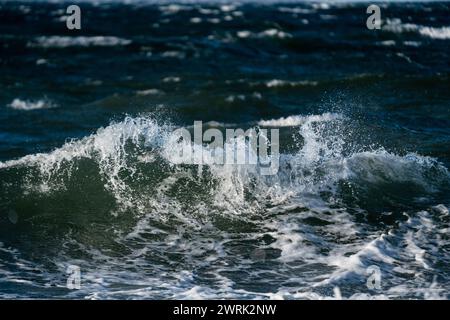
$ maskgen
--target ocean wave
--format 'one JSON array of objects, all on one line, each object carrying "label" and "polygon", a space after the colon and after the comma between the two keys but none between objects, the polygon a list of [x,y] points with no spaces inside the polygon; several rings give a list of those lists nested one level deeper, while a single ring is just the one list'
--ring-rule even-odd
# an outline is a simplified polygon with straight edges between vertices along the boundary
[{"label": "ocean wave", "polygon": [[404,23],[399,19],[388,19],[382,29],[389,32],[398,33],[417,33],[422,36],[427,37],[432,39],[445,40],[450,39],[450,27],[448,26],[438,27],[440,28],[434,27],[425,26],[409,23]]},{"label": "ocean wave", "polygon": [[309,80],[301,81],[290,81],[275,79],[266,82],[266,86],[270,88],[283,87],[287,87],[306,86],[315,86],[319,83],[316,81],[307,81]]},{"label": "ocean wave", "polygon": [[432,28],[434,27],[422,27],[418,30],[421,35],[435,39],[442,39],[442,40],[446,39],[450,39],[450,27]]},{"label": "ocean wave", "polygon": [[8,105],[8,107],[16,110],[28,111],[33,110],[45,109],[54,107],[54,104],[53,104],[47,100],[39,100],[35,101],[23,100],[16,98]]},{"label": "ocean wave", "polygon": [[284,31],[273,28],[269,29],[267,29],[257,33],[246,30],[241,30],[236,33],[237,37],[242,39],[249,38],[277,38],[281,39],[292,38],[292,35]]},{"label": "ocean wave", "polygon": [[279,12],[295,14],[309,14],[314,13],[316,12],[314,8],[309,8],[291,7],[279,7],[278,10]]},{"label": "ocean wave", "polygon": [[81,47],[88,47],[97,46],[101,47],[108,46],[124,46],[129,44],[133,41],[126,39],[120,38],[112,36],[78,36],[74,37],[66,36],[44,36],[36,38],[33,42],[27,43],[30,47],[53,48]]},{"label": "ocean wave", "polygon": [[153,95],[161,95],[165,94],[164,91],[154,88],[150,88],[152,89],[148,89],[136,91],[136,94],[140,96]]},{"label": "ocean wave", "polygon": [[326,113],[321,115],[305,116],[294,115],[294,116],[283,117],[278,119],[264,120],[259,120],[258,125],[265,127],[286,127],[299,126],[304,124],[309,121],[331,121],[341,119],[343,118],[340,114],[330,113]]},{"label": "ocean wave", "polygon": [[[443,183],[448,182],[448,170],[434,159],[413,154],[395,155],[382,149],[345,153],[346,138],[329,128],[346,120],[341,114],[326,113],[321,115],[299,116],[260,121],[258,125],[264,127],[297,127],[302,140],[299,144],[297,152],[281,154],[278,174],[271,176],[260,176],[260,164],[250,165],[217,164],[209,146],[191,145],[203,155],[203,165],[183,165],[174,160],[186,142],[173,140],[170,127],[160,125],[151,118],[127,118],[122,122],[112,124],[83,139],[71,141],[52,152],[29,155],[19,159],[0,162],[0,170],[11,170],[17,168],[25,168],[27,178],[23,181],[32,192],[53,192],[66,189],[72,176],[81,174],[83,159],[88,160],[89,166],[93,166],[104,183],[105,191],[114,196],[118,205],[126,208],[133,207],[145,212],[150,207],[158,207],[157,214],[162,215],[161,202],[172,207],[172,213],[180,210],[184,201],[170,194],[174,188],[182,188],[181,181],[190,181],[196,185],[198,194],[190,196],[198,202],[190,204],[201,212],[208,208],[238,214],[264,211],[268,203],[280,203],[291,197],[305,193],[320,194],[321,190],[337,192],[339,181],[350,181],[362,189],[385,184],[408,183],[428,192],[434,192]],[[200,184],[194,182],[203,177],[210,181]],[[228,142],[232,148],[236,147],[234,140]],[[192,193],[192,187],[183,192]]]},{"label": "ocean wave", "polygon": [[181,81],[181,78],[177,76],[169,76],[164,78],[163,77],[162,82],[167,83],[176,83]]},{"label": "ocean wave", "polygon": [[[187,142],[173,139],[174,126],[159,123],[151,117],[126,117],[122,122],[115,122],[80,140],[72,140],[51,152],[28,155],[19,159],[0,162],[0,183],[10,203],[29,197],[31,202],[44,200],[48,209],[66,211],[66,207],[61,208],[61,200],[77,204],[77,230],[98,230],[98,221],[104,221],[108,226],[101,235],[99,245],[94,238],[87,243],[77,232],[67,234],[56,258],[58,273],[64,275],[66,264],[72,262],[83,269],[83,287],[68,296],[90,298],[152,297],[189,298],[322,298],[379,299],[409,296],[431,298],[443,297],[442,284],[428,282],[426,275],[444,255],[432,247],[442,248],[449,244],[444,235],[448,232],[448,204],[436,204],[424,211],[414,212],[406,219],[397,219],[398,225],[384,231],[367,233],[364,222],[354,218],[354,211],[371,215],[365,206],[343,205],[341,184],[355,186],[354,191],[345,196],[373,198],[374,192],[389,192],[385,196],[402,197],[402,186],[419,188],[408,192],[422,197],[431,194],[450,181],[448,170],[435,159],[414,154],[399,155],[380,149],[345,152],[346,138],[340,127],[348,118],[336,113],[286,117],[265,122],[273,126],[295,125],[295,133],[301,137],[295,150],[280,155],[280,168],[276,176],[259,175],[257,165],[217,165],[207,145],[190,145],[203,153],[203,165],[178,164],[172,160]],[[266,260],[277,266],[277,274],[289,276],[289,285],[278,279],[264,278],[275,286],[266,292],[253,292],[250,288],[236,289],[234,276],[252,268],[256,271],[248,274],[255,282],[260,281],[257,273]],[[368,266],[378,264],[383,270],[383,293],[359,291],[366,280]],[[292,277],[291,265],[314,267],[314,277]],[[17,252],[0,247],[11,264],[20,261],[24,269],[28,265]],[[117,256],[99,248],[105,241],[111,241],[120,248]],[[95,203],[94,224],[84,222],[91,214],[83,215],[89,203]],[[336,289],[349,283],[356,283],[357,288],[349,295]],[[71,260],[72,249],[93,258],[87,260]],[[38,275],[30,272],[29,278],[43,277],[42,283],[55,283],[46,272]],[[396,281],[398,274],[414,275],[401,284]],[[7,274],[4,280],[11,284],[19,278],[14,274]],[[182,261],[168,272],[167,265],[173,265],[173,255]],[[209,285],[194,280],[201,276],[209,277]],[[17,207],[18,222],[26,214]],[[127,287],[113,288],[113,283],[127,283]],[[22,270],[21,279],[28,280],[28,270]],[[142,277],[142,269],[157,275]],[[379,197],[383,209],[390,201]],[[102,216],[97,212],[107,212],[115,216]],[[117,206],[111,209],[111,195]],[[335,294],[326,291],[335,288]]]}]

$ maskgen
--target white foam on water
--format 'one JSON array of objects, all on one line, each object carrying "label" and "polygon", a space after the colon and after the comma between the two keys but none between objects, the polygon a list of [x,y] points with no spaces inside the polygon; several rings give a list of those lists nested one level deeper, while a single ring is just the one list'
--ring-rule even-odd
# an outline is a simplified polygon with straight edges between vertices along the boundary
[{"label": "white foam on water", "polygon": [[434,206],[433,209],[434,211],[439,213],[444,216],[448,216],[449,214],[449,210],[445,205],[441,204]]},{"label": "white foam on water", "polygon": [[[259,165],[218,164],[217,155],[223,154],[206,146],[197,145],[192,142],[190,147],[199,151],[203,158],[202,162],[210,174],[215,187],[204,190],[213,201],[214,206],[237,213],[251,211],[256,212],[265,206],[268,201],[279,201],[289,195],[297,195],[307,192],[314,194],[324,190],[335,190],[338,181],[352,179],[370,185],[394,181],[415,183],[432,192],[434,182],[427,178],[428,171],[435,170],[442,180],[448,179],[448,171],[433,159],[413,154],[398,156],[381,149],[344,155],[343,148],[346,142],[338,132],[332,136],[323,136],[325,127],[328,123],[343,121],[344,117],[340,114],[326,113],[321,115],[295,116],[258,122],[258,126],[276,127],[297,126],[304,142],[296,154],[280,154],[280,168],[278,174],[271,176],[260,176]],[[17,160],[0,162],[0,169],[22,166],[36,168],[41,178],[39,187],[41,191],[64,188],[67,180],[77,169],[77,162],[81,159],[89,159],[95,163],[101,176],[106,180],[105,188],[115,196],[116,200],[131,206],[138,206],[143,209],[149,205],[161,202],[159,198],[147,198],[133,191],[127,179],[146,179],[139,166],[143,163],[159,164],[154,160],[160,158],[167,163],[169,167],[159,169],[168,173],[174,180],[185,179],[196,180],[197,164],[186,167],[175,165],[179,150],[183,150],[185,142],[175,141],[169,137],[172,129],[166,126],[160,126],[150,118],[134,118],[128,117],[123,121],[100,129],[94,134],[80,140],[71,141],[52,152],[29,155]],[[246,143],[237,143],[239,137],[230,142],[233,149],[237,146],[246,148],[245,153],[253,152]],[[248,203],[248,191],[254,199]]]},{"label": "white foam on water", "polygon": [[450,26],[435,27],[425,26],[415,24],[411,23],[404,23],[399,19],[387,19],[385,25],[383,25],[382,30],[383,30],[395,33],[403,33],[407,32],[412,33],[417,33],[424,37],[440,40],[446,40],[450,39]]},{"label": "white foam on water", "polygon": [[43,37],[38,37],[32,42],[28,43],[28,46],[32,47],[53,48],[81,47],[91,47],[96,46],[100,47],[119,46],[124,46],[130,44],[132,41],[128,39],[125,39],[112,36],[76,36],[72,37],[68,36],[41,36]]},{"label": "white foam on water", "polygon": [[236,34],[237,37],[242,39],[249,38],[280,38],[278,39],[292,38],[292,35],[279,29],[271,28],[272,29],[267,29],[260,32],[253,32],[246,30],[237,31]]},{"label": "white foam on water", "polygon": [[275,79],[268,81],[264,84],[269,88],[286,87],[308,86],[315,86],[319,83],[318,82],[305,80],[306,81],[290,81]]},{"label": "white foam on water", "polygon": [[265,36],[270,37],[276,37],[281,39],[286,38],[291,38],[292,36],[292,35],[283,31],[273,28],[271,29],[267,29],[258,34],[258,36],[263,37]]},{"label": "white foam on water", "polygon": [[166,77],[162,79],[162,82],[167,83],[176,83],[181,81],[181,78],[176,76],[168,76],[170,77]]},{"label": "white foam on water", "polygon": [[28,100],[24,100],[17,98],[16,98],[8,105],[6,105],[10,108],[17,110],[27,111],[52,108],[56,105],[53,104],[47,100],[38,100],[34,101]]},{"label": "white foam on water", "polygon": [[404,41],[403,44],[407,46],[415,47],[419,47],[421,44],[421,42],[415,41]]},{"label": "white foam on water", "polygon": [[424,26],[419,29],[419,33],[424,36],[429,37],[435,39],[442,39],[440,40],[450,39],[450,27],[441,27],[439,28],[429,27]]},{"label": "white foam on water", "polygon": [[[269,246],[281,250],[279,259],[285,263],[309,263],[323,269],[321,276],[309,279],[310,288],[323,288],[336,286],[351,281],[362,284],[360,290],[366,291],[344,298],[348,299],[369,298],[384,299],[408,296],[425,299],[440,299],[445,298],[445,289],[429,276],[436,264],[448,263],[448,257],[443,256],[444,247],[450,242],[441,236],[447,231],[438,229],[437,224],[428,211],[422,211],[388,232],[383,232],[372,240],[375,234],[366,239],[357,235],[362,231],[360,226],[353,221],[350,215],[344,213],[337,217],[335,212],[331,215],[325,215],[318,213],[303,212],[303,216],[316,216],[333,220],[333,224],[322,225],[317,229],[306,226],[299,221],[299,214],[292,213],[277,220],[277,224],[269,223],[274,231],[269,234],[277,240]],[[380,283],[381,287],[378,293],[374,295],[365,285],[369,275],[368,268],[373,266],[379,267],[381,272]],[[328,298],[317,294],[316,291],[303,288],[294,294],[286,290],[279,290],[277,294],[287,298],[292,297],[312,299]],[[399,274],[405,274],[402,284],[396,284],[399,280],[390,281]],[[330,235],[334,235],[334,239],[340,240],[329,243]],[[337,229],[341,231],[341,235],[336,234]]]},{"label": "white foam on water", "polygon": [[166,51],[161,53],[161,56],[165,58],[173,58],[184,59],[186,55],[185,53],[181,51],[177,51],[173,50],[174,51]]},{"label": "white foam on water", "polygon": [[278,119],[264,120],[259,120],[258,125],[265,127],[282,127],[299,126],[304,124],[308,122],[326,121],[330,121],[338,119],[342,119],[342,115],[330,113],[326,113],[321,115],[303,116],[296,115],[294,116],[283,117]]},{"label": "white foam on water", "polygon": [[[369,233],[339,201],[324,200],[320,195],[323,190],[337,196],[338,182],[354,180],[366,187],[398,181],[419,184],[432,193],[434,186],[428,175],[433,170],[442,179],[449,179],[448,171],[434,159],[414,154],[400,156],[380,149],[344,154],[345,140],[337,129],[328,135],[325,126],[346,120],[341,114],[325,114],[266,120],[265,125],[297,127],[303,141],[294,153],[281,155],[279,173],[273,176],[260,176],[256,165],[218,165],[210,152],[203,153],[203,173],[194,165],[178,165],[171,160],[186,142],[180,142],[169,135],[173,127],[161,125],[149,117],[128,118],[110,125],[85,138],[68,142],[52,152],[31,155],[15,160],[0,162],[0,170],[27,169],[41,176],[41,183],[48,184],[47,192],[55,192],[54,186],[66,182],[58,178],[63,171],[69,176],[76,173],[78,159],[88,159],[94,163],[108,190],[120,204],[132,209],[136,216],[136,224],[128,231],[117,230],[115,242],[127,249],[120,258],[68,237],[60,256],[54,260],[67,262],[67,248],[77,247],[92,257],[93,261],[78,261],[82,270],[84,287],[70,296],[96,299],[103,298],[235,298],[290,299],[294,298],[317,299],[380,299],[404,297],[437,298],[445,294],[437,280],[431,284],[428,274],[434,271],[437,263],[447,263],[448,259],[442,250],[448,245],[448,210],[445,204],[433,206],[430,210],[417,212],[395,225]],[[142,165],[153,166],[162,176],[140,189],[133,189],[125,175],[131,175],[133,181],[149,178],[140,171]],[[383,292],[373,292],[366,289],[367,269],[372,264],[381,268]],[[252,281],[265,281],[270,290],[259,292],[236,285],[236,275],[245,272]],[[220,216],[241,225],[252,223],[253,229],[232,232],[227,225],[217,226],[213,220]],[[348,294],[343,290],[333,291],[347,283],[355,283],[361,291]],[[211,152],[207,146],[192,143],[190,147]],[[260,250],[258,254],[246,253],[251,246]],[[274,275],[260,280],[258,272]],[[266,269],[266,260],[277,267]],[[9,274],[8,279],[15,281],[17,275]],[[210,284],[198,282],[204,276]],[[399,283],[399,275],[407,275]],[[180,259],[174,264],[173,255]],[[13,259],[21,259],[17,252]],[[288,274],[289,281],[282,280]]]},{"label": "white foam on water", "polygon": [[314,13],[315,11],[314,9],[310,9],[295,7],[279,7],[278,10],[279,12],[295,14],[307,14]]},{"label": "white foam on water", "polygon": [[380,44],[384,46],[395,46],[396,44],[397,43],[393,40],[384,40],[386,41],[381,41]]},{"label": "white foam on water", "polygon": [[136,94],[141,96],[152,95],[161,95],[165,94],[164,91],[154,88],[150,88],[152,89],[141,90],[137,91]]},{"label": "white foam on water", "polygon": [[128,166],[125,145],[130,142],[136,145],[140,143],[147,144],[152,142],[157,144],[156,140],[163,139],[163,130],[153,119],[127,117],[123,122],[115,123],[105,128],[101,128],[94,134],[79,140],[72,140],[61,147],[49,153],[40,153],[26,156],[20,159],[0,162],[0,169],[25,166],[37,169],[41,177],[41,183],[37,189],[44,191],[53,191],[64,187],[64,176],[70,176],[76,168],[76,161],[82,159],[91,159],[97,163],[99,172],[107,181],[105,187],[110,190],[117,199],[124,203],[131,204],[131,194],[127,193],[128,189],[127,185],[120,177],[121,171],[129,169],[132,174],[134,168]]}]

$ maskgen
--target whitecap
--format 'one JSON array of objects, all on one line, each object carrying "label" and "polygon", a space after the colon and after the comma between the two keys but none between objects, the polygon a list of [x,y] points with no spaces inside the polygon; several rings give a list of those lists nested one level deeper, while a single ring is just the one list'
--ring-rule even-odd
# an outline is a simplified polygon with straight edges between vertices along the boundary
[{"label": "whitecap", "polygon": [[33,110],[45,109],[54,107],[54,105],[53,104],[46,100],[36,100],[38,101],[23,100],[16,98],[7,106],[9,107],[16,110],[28,111]]},{"label": "whitecap", "polygon": [[65,36],[44,36],[36,38],[32,43],[31,41],[28,45],[32,47],[53,48],[82,47],[101,46],[124,46],[130,44],[131,40],[116,37],[112,36],[79,36],[75,37]]},{"label": "whitecap", "polygon": [[270,88],[277,87],[287,87],[306,86],[315,86],[319,83],[316,81],[307,81],[309,80],[301,81],[290,81],[275,79],[273,79],[266,82],[265,85]]},{"label": "whitecap", "polygon": [[282,127],[299,126],[304,124],[308,121],[312,122],[321,121],[330,121],[338,119],[342,119],[341,115],[333,113],[324,113],[326,114],[319,115],[305,116],[295,115],[286,117],[282,117],[277,119],[265,120],[260,120],[258,123],[259,126],[268,127]]},{"label": "whitecap", "polygon": [[401,19],[396,19],[387,19],[385,24],[382,29],[389,32],[398,33],[403,33],[408,32],[413,33],[417,33],[424,37],[440,40],[445,40],[450,39],[450,26],[434,27],[426,26],[410,23],[402,23]]},{"label": "whitecap", "polygon": [[168,76],[170,77],[166,77],[162,79],[162,82],[167,83],[176,83],[181,81],[181,78],[176,76]]},{"label": "whitecap", "polygon": [[450,27],[443,27],[439,28],[427,27],[423,27],[419,28],[419,32],[421,35],[435,39],[442,39],[440,40],[450,39]]},{"label": "whitecap", "polygon": [[269,29],[267,29],[257,33],[254,33],[247,30],[242,30],[237,32],[236,34],[238,38],[280,38],[278,39],[292,38],[292,35],[284,31],[273,28]]},{"label": "whitecap", "polygon": [[136,93],[141,96],[152,95],[164,94],[164,92],[158,89],[152,88],[151,89],[141,90],[137,91]]}]

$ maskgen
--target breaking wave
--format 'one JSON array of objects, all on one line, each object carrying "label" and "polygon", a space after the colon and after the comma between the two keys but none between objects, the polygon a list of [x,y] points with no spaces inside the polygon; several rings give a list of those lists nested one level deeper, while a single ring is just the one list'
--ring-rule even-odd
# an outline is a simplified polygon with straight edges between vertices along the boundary
[{"label": "breaking wave", "polygon": [[[259,126],[276,126],[289,128],[295,137],[295,148],[280,155],[280,169],[275,176],[261,176],[254,165],[215,165],[211,158],[205,157],[203,166],[173,163],[172,159],[184,144],[171,136],[174,126],[159,123],[151,117],[126,117],[123,121],[113,123],[82,139],[70,141],[52,152],[35,154],[0,163],[1,193],[0,203],[8,202],[10,222],[30,219],[25,208],[35,202],[56,212],[49,227],[62,232],[69,228],[51,261],[57,272],[63,275],[67,262],[79,265],[83,271],[83,288],[68,296],[90,298],[150,297],[155,298],[282,298],[329,299],[338,297],[383,299],[408,296],[431,298],[446,297],[440,282],[428,279],[427,274],[445,255],[431,249],[435,243],[449,244],[444,237],[448,223],[448,208],[439,203],[425,205],[425,209],[408,211],[407,205],[415,202],[423,204],[423,199],[448,189],[450,178],[447,168],[435,159],[411,153],[402,155],[389,152],[382,148],[348,148],[348,140],[341,130],[346,122],[352,121],[341,114],[325,113],[320,115],[296,116],[259,122]],[[358,293],[345,287],[349,283],[357,286],[366,276],[367,267],[374,264],[382,266],[385,292]],[[28,261],[10,248],[0,246],[0,252],[7,261],[21,261],[21,275],[9,274],[0,280],[34,287],[39,285],[32,282],[27,283]],[[272,284],[267,292],[236,288],[237,275],[247,270],[251,264],[251,282]],[[367,219],[394,220],[397,226],[388,231],[373,230],[363,221]],[[259,277],[269,263],[277,265],[277,277]],[[62,219],[73,210],[80,225],[67,227]],[[53,274],[42,273],[43,282],[59,283]],[[294,276],[303,269],[316,270],[311,277]],[[394,201],[400,201],[402,210],[388,209]],[[128,288],[114,289],[114,284],[126,281]],[[86,242],[84,232],[97,235]],[[209,152],[208,145],[191,145]],[[198,278],[209,279],[209,285],[202,285]],[[61,202],[71,204],[72,210],[61,206]],[[77,251],[89,258],[79,260]],[[41,215],[34,218],[36,223],[46,217]],[[31,272],[30,279],[36,279],[36,274]]]},{"label": "breaking wave", "polygon": [[441,40],[445,40],[450,39],[450,26],[437,27],[433,27],[418,25],[410,23],[404,23],[399,19],[388,19],[383,27],[383,31],[384,30],[395,33],[417,33],[424,37]]},{"label": "breaking wave", "polygon": [[[299,196],[303,193],[337,192],[340,181],[351,181],[357,185],[373,186],[400,183],[413,185],[423,192],[431,192],[448,179],[448,170],[435,159],[414,154],[396,155],[381,148],[362,150],[355,152],[346,150],[346,138],[335,131],[346,118],[339,114],[326,113],[321,115],[299,116],[259,121],[258,125],[264,127],[297,127],[301,140],[297,142],[298,148],[295,152],[281,154],[279,173],[273,176],[260,176],[256,165],[219,165],[204,155],[212,153],[207,145],[192,145],[203,150],[203,166],[175,164],[174,159],[185,142],[175,141],[171,135],[173,127],[159,124],[154,119],[146,117],[127,117],[124,121],[112,124],[81,140],[74,140],[51,152],[31,155],[15,160],[0,162],[0,168],[3,172],[13,170],[25,170],[22,187],[41,192],[50,192],[67,189],[72,178],[83,174],[83,170],[94,170],[104,184],[104,192],[110,192],[120,206],[138,208],[143,212],[164,202],[177,206],[182,205],[172,191],[178,188],[177,194],[181,193],[182,184],[189,181],[197,186],[197,193],[192,196],[199,201],[194,206],[198,209],[203,206],[240,214],[246,211],[263,211],[268,205]],[[186,193],[191,194],[193,189],[184,189]]]}]

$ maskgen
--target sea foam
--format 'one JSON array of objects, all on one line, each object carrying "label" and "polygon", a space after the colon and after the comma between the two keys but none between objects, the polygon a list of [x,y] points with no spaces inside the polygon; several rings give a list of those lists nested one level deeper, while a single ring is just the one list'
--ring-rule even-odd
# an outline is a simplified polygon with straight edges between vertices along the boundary
[{"label": "sea foam", "polygon": [[55,106],[50,102],[46,100],[36,100],[38,101],[23,100],[16,98],[7,106],[13,109],[25,111],[26,111],[42,109],[51,108]]},{"label": "sea foam", "polygon": [[74,37],[64,36],[41,36],[43,37],[38,37],[32,42],[28,43],[28,46],[32,47],[53,48],[81,47],[88,47],[97,46],[101,47],[108,46],[124,46],[130,44],[131,40],[116,37],[112,36],[78,36]]}]

